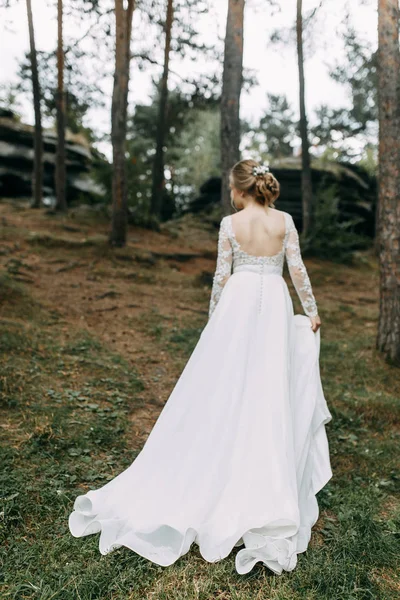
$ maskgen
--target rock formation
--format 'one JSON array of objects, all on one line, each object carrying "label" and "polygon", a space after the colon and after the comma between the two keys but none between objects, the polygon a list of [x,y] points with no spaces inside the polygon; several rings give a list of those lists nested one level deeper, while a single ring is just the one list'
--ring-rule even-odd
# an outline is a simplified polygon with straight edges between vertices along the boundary
[{"label": "rock formation", "polygon": [[[21,123],[13,112],[5,109],[0,109],[0,197],[26,197],[31,195],[31,187],[33,163],[33,126]],[[69,202],[80,198],[87,202],[94,202],[103,200],[105,189],[95,181],[91,173],[92,168],[95,162],[105,160],[97,152],[92,149],[84,136],[66,131],[67,179],[67,197]],[[55,169],[56,133],[50,129],[43,129],[44,151],[44,196],[46,204],[52,204],[55,194],[54,173]]]}]

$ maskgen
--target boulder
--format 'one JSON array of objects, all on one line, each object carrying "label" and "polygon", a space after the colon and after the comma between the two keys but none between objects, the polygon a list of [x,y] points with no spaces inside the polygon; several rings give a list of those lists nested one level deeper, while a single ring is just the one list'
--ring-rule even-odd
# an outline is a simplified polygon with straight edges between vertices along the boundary
[{"label": "boulder", "polygon": [[[5,109],[0,109],[0,197],[26,197],[32,195],[32,176],[34,152],[33,147],[33,126],[20,122],[12,111]],[[99,153],[92,148],[86,138],[81,134],[74,134],[67,130],[66,139],[67,202],[82,198],[87,202],[97,202],[103,200],[106,192],[104,187],[95,181],[91,173],[94,164],[105,160]],[[55,164],[57,137],[55,131],[51,129],[43,129],[44,155],[43,153],[44,173],[43,187],[44,195],[50,205],[55,195]]]}]

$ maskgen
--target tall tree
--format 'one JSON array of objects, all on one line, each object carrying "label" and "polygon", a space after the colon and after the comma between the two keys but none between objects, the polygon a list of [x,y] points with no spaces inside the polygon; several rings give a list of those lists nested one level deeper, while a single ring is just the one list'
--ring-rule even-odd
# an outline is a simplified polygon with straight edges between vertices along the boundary
[{"label": "tall tree", "polygon": [[225,211],[231,212],[229,182],[229,171],[235,162],[240,161],[240,140],[241,136],[240,117],[240,96],[243,78],[243,28],[245,0],[229,0],[226,30],[221,103],[221,161],[222,179],[221,200]]},{"label": "tall tree", "polygon": [[169,62],[173,17],[173,0],[167,0],[167,11],[165,25],[165,38],[164,61],[163,72],[160,83],[159,92],[159,105],[156,136],[156,151],[153,166],[152,193],[152,203],[151,201],[152,214],[158,219],[160,216],[162,204],[165,180],[164,175],[164,147],[166,131],[167,115],[168,87]]},{"label": "tall tree", "polygon": [[31,206],[34,208],[39,208],[42,202],[43,186],[43,142],[41,118],[41,94],[39,81],[37,57],[35,41],[33,18],[31,0],[26,0],[26,4],[30,46],[30,54],[31,76],[35,120],[34,131],[34,155],[33,166],[32,189],[32,201]]},{"label": "tall tree", "polygon": [[379,120],[379,170],[378,225],[378,241],[380,276],[380,309],[376,347],[389,359],[400,367],[400,203],[399,199],[400,189],[400,60],[399,47],[399,9],[398,0],[378,0],[378,98]]},{"label": "tall tree", "polygon": [[299,126],[301,139],[302,171],[302,213],[303,219],[302,232],[307,233],[311,224],[313,195],[308,135],[308,127],[305,103],[305,86],[304,65],[303,42],[302,0],[297,0],[297,17],[296,21],[297,43],[298,66],[299,74],[299,91],[300,113],[300,119]]},{"label": "tall tree", "polygon": [[126,242],[127,220],[127,197],[125,152],[126,146],[127,112],[128,104],[130,54],[130,45],[132,26],[132,19],[135,6],[135,0],[128,0],[125,9],[123,0],[115,0],[115,66],[111,116],[112,124],[111,133],[113,153],[112,200],[112,224],[110,238],[110,243],[115,246],[123,246]]},{"label": "tall tree", "polygon": [[66,190],[66,165],[65,136],[66,108],[66,103],[64,85],[64,59],[63,36],[63,0],[57,0],[57,21],[58,29],[57,52],[57,80],[56,103],[57,144],[55,178],[56,198],[56,211],[67,211]]}]

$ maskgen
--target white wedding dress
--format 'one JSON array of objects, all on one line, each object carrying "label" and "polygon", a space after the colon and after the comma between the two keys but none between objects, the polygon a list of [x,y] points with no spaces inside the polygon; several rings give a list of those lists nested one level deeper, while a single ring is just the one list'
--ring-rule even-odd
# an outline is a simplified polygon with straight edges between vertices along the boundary
[{"label": "white wedding dress", "polygon": [[103,555],[123,545],[160,566],[168,566],[187,553],[194,541],[205,561],[214,562],[227,558],[235,546],[244,546],[236,552],[235,563],[238,574],[248,573],[259,560],[276,574],[295,569],[298,554],[305,551],[319,513],[316,495],[332,476],[325,424],[332,419],[324,397],[319,370],[320,331],[313,332],[307,315],[294,314],[292,300],[282,274],[285,256],[291,277],[306,314],[310,316],[318,313],[307,272],[301,257],[298,234],[291,215],[284,212],[286,231],[281,251],[273,256],[254,256],[243,251],[234,234],[231,215],[222,219],[219,233],[217,265],[213,283],[208,321],[191,356],[139,454],[129,467],[102,487],[77,497],[69,521],[70,532],[76,537],[100,532],[99,549]]}]

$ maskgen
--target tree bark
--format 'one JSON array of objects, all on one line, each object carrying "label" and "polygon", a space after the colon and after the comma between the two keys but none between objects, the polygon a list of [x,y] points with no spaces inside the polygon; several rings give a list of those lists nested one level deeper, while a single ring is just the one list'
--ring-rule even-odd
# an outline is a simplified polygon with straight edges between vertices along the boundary
[{"label": "tree bark", "polygon": [[305,85],[304,66],[303,41],[302,0],[297,0],[297,18],[296,22],[297,40],[298,67],[299,73],[299,89],[300,119],[299,124],[301,140],[302,174],[301,180],[302,202],[302,232],[306,234],[310,230],[313,212],[313,202],[312,179],[309,148],[308,131],[308,126],[305,102]]},{"label": "tree bark", "polygon": [[111,118],[111,133],[113,153],[112,200],[112,220],[110,238],[110,243],[115,246],[124,246],[126,242],[127,224],[127,209],[126,167],[125,151],[126,147],[127,114],[128,102],[130,53],[130,45],[133,13],[135,5],[135,0],[128,0],[125,10],[123,0],[115,0],[115,15],[116,31],[115,54],[115,66]]},{"label": "tree bark", "polygon": [[30,46],[30,55],[34,113],[35,117],[34,134],[34,144],[33,142],[34,153],[32,183],[32,195],[31,208],[38,208],[41,206],[43,193],[43,142],[41,118],[41,105],[40,107],[41,96],[38,72],[37,56],[36,49],[31,0],[26,0],[26,4]]},{"label": "tree bark", "polygon": [[165,185],[164,168],[164,153],[163,149],[165,141],[167,118],[168,84],[169,62],[173,16],[173,0],[168,0],[165,28],[165,37],[164,64],[162,77],[160,82],[158,119],[156,135],[156,151],[153,166],[152,194],[151,209],[152,213],[158,220],[161,214],[164,189]]},{"label": "tree bark", "polygon": [[240,96],[242,84],[243,56],[243,32],[245,0],[229,0],[225,42],[221,104],[221,128],[220,132],[221,148],[221,161],[222,177],[221,200],[225,212],[231,213],[229,181],[229,173],[234,164],[240,160],[240,141],[241,137],[240,114]]},{"label": "tree bark", "polygon": [[376,346],[385,356],[388,361],[400,367],[400,184],[400,63],[398,22],[399,24],[399,9],[398,0],[378,0],[378,98],[379,120],[379,157],[378,190],[378,253],[380,272],[380,308]]},{"label": "tree bark", "polygon": [[66,191],[66,163],[65,140],[66,108],[66,103],[64,87],[64,60],[63,37],[63,0],[58,0],[57,5],[58,36],[57,51],[57,81],[56,102],[57,142],[56,161],[55,178],[56,200],[56,210],[63,212],[67,210]]}]

